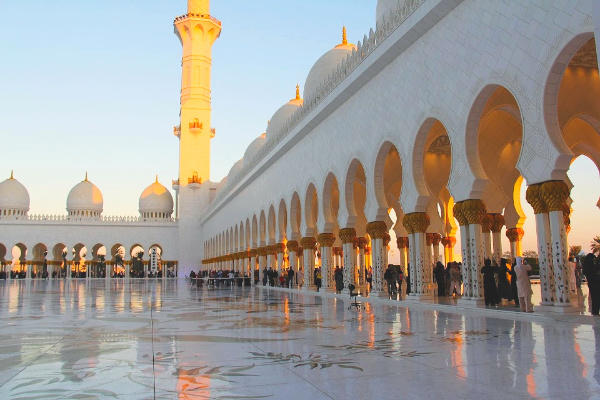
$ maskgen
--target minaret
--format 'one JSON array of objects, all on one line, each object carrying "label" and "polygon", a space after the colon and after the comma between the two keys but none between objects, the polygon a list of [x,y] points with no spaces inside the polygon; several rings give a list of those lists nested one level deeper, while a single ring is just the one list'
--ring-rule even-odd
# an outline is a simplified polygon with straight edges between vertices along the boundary
[{"label": "minaret", "polygon": [[210,179],[210,141],[215,132],[211,128],[211,89],[210,91],[212,45],[219,36],[221,31],[221,22],[210,16],[209,7],[210,0],[188,0],[188,13],[174,20],[175,32],[183,46],[180,108],[180,126],[175,128],[175,133],[179,138],[180,142],[179,163],[179,186],[183,187],[191,183],[201,183]]}]

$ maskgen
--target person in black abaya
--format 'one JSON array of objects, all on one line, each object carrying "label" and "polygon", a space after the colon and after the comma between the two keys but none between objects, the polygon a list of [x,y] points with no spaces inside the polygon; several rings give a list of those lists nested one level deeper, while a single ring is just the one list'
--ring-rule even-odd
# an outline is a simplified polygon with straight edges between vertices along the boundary
[{"label": "person in black abaya", "polygon": [[481,270],[483,274],[484,286],[484,297],[486,306],[490,305],[494,307],[497,303],[498,296],[495,279],[495,274],[498,268],[494,268],[491,263],[491,261],[489,258],[484,260],[484,265]]},{"label": "person in black abaya", "polygon": [[600,309],[600,267],[594,254],[590,253],[584,258],[583,269],[583,273],[586,277],[589,290],[588,296],[592,315],[599,315]]},{"label": "person in black abaya", "polygon": [[513,296],[510,283],[508,279],[508,274],[510,274],[510,271],[507,266],[507,261],[504,257],[500,260],[500,264],[498,277],[498,281],[499,299],[505,299],[509,301],[513,300]]}]

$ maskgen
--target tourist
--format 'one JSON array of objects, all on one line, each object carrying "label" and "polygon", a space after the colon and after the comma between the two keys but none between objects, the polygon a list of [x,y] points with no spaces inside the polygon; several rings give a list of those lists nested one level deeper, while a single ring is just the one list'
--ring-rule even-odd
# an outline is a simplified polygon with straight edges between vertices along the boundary
[{"label": "tourist", "polygon": [[341,293],[344,287],[343,276],[343,272],[341,268],[338,267],[335,269],[334,276],[336,290],[336,293]]},{"label": "tourist", "polygon": [[316,269],[315,270],[315,283],[317,292],[319,291],[322,285],[322,277],[321,270],[322,269],[318,268]]},{"label": "tourist", "polygon": [[445,272],[444,267],[442,263],[438,261],[435,266],[433,270],[433,274],[436,282],[438,286],[438,297],[446,296],[445,295],[445,286],[446,288],[445,279]]},{"label": "tourist", "polygon": [[388,264],[388,265],[384,273],[384,280],[385,280],[387,284],[388,294],[391,295],[394,293],[395,289],[395,283],[394,279],[393,281],[391,264]]},{"label": "tourist", "polygon": [[293,268],[290,267],[288,270],[288,282],[289,288],[293,288],[294,284],[294,276],[295,272],[294,272]]},{"label": "tourist", "polygon": [[265,286],[267,285],[268,276],[268,272],[266,266],[263,271],[263,277],[262,281],[264,287]]},{"label": "tourist", "polygon": [[583,273],[586,277],[589,291],[589,303],[592,315],[599,315],[600,309],[600,265],[598,264],[598,260],[591,252],[585,256],[583,267]]},{"label": "tourist", "polygon": [[495,306],[497,303],[497,299],[498,297],[495,276],[497,269],[492,266],[491,260],[488,258],[484,260],[484,265],[481,269],[481,273],[483,274],[484,286],[484,298],[486,306]]},{"label": "tourist", "polygon": [[531,301],[531,297],[532,293],[531,284],[529,277],[529,272],[531,271],[531,267],[527,263],[522,257],[517,257],[516,261],[516,265],[514,268],[517,279],[516,280],[519,302],[521,311],[533,312]]},{"label": "tourist", "polygon": [[511,289],[513,297],[515,303],[515,307],[519,307],[520,306],[519,301],[519,299],[517,287],[517,276],[515,270],[516,262],[514,259],[512,264],[510,272],[511,282]]},{"label": "tourist", "polygon": [[510,271],[507,266],[507,261],[505,258],[501,258],[498,276],[498,290],[500,301],[506,300],[506,302],[512,301],[513,297],[509,280]]},{"label": "tourist", "polygon": [[453,296],[460,296],[461,294],[461,288],[460,284],[461,278],[461,273],[458,265],[456,262],[452,262],[451,265],[450,278],[451,276],[451,284],[450,288],[449,295]]},{"label": "tourist", "polygon": [[369,291],[372,291],[372,274],[373,272],[372,267],[370,267],[367,269],[366,276],[366,281],[369,287]]}]

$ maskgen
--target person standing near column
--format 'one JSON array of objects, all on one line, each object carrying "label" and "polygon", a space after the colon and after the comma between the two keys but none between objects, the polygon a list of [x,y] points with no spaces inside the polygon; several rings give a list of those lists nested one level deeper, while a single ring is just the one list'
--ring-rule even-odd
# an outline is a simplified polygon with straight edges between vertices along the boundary
[{"label": "person standing near column", "polygon": [[590,308],[592,315],[599,315],[600,311],[600,266],[596,262],[596,258],[593,253],[588,253],[584,260],[583,269],[583,273],[587,280],[589,291],[589,298]]},{"label": "person standing near column", "polygon": [[521,311],[533,312],[531,300],[531,296],[532,292],[531,285],[528,273],[531,271],[531,267],[521,257],[517,257],[516,267],[514,267],[517,279],[517,288],[519,300],[520,307]]}]

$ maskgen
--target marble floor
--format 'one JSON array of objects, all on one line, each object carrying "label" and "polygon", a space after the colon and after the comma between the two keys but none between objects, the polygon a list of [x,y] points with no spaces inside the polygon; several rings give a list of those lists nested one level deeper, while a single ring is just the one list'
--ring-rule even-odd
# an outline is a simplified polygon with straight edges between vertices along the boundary
[{"label": "marble floor", "polygon": [[196,289],[180,281],[158,282],[141,280],[128,282],[100,280],[88,282],[40,281],[0,283],[0,399],[358,399],[381,398],[423,399],[528,399],[533,398],[584,399],[600,397],[600,327],[592,317],[585,323],[561,320],[513,320],[473,314],[399,307],[394,304],[365,303],[366,310],[348,310],[349,300],[260,288]]}]

